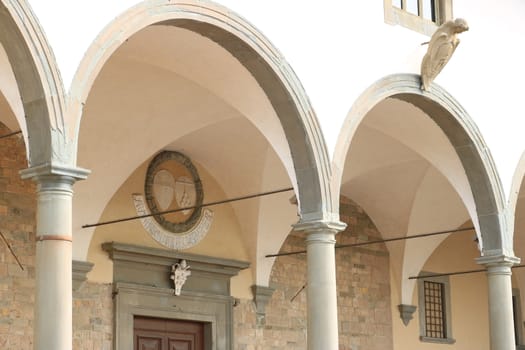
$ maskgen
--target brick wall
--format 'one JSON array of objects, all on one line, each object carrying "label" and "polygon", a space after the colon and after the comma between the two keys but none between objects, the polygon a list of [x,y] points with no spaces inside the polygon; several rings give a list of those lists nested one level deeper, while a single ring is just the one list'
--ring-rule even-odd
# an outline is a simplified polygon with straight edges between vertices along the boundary
[{"label": "brick wall", "polygon": [[[18,135],[0,139],[0,230],[3,234],[22,263],[24,270],[21,269],[1,238],[0,239],[0,349],[33,350],[33,329],[35,290],[35,274],[36,186],[32,181],[20,179],[19,171],[27,167],[26,153],[23,138]],[[113,312],[111,294],[111,286],[87,283],[75,293],[73,303],[74,343],[73,350],[111,350]],[[10,130],[0,123],[0,135],[8,134]]]},{"label": "brick wall", "polygon": [[[392,349],[392,324],[390,308],[389,261],[388,251],[383,243],[359,248],[346,248],[336,250],[336,257],[338,292],[340,350],[385,350]],[[306,291],[299,292],[306,281],[306,255],[280,256],[274,264],[270,286],[276,289],[266,308],[265,326],[256,326],[254,305],[249,301],[243,301],[234,309],[235,323],[235,350],[249,350],[262,349],[266,350],[279,349],[295,350],[306,348]],[[346,198],[341,198],[341,220],[348,224],[347,230],[337,235],[337,244],[344,244],[381,239],[380,234],[366,214],[359,206]],[[305,249],[303,236],[292,232],[283,245],[281,252],[285,252]]]},{"label": "brick wall", "polygon": [[112,288],[111,284],[100,284],[87,282],[78,290],[73,293],[73,349],[78,350],[108,350],[112,349],[113,336],[113,311]]},{"label": "brick wall", "polygon": [[[389,255],[385,244],[375,244],[360,247],[337,249],[336,254],[338,293],[340,350],[387,350],[393,348],[390,297]],[[347,198],[341,198],[340,207],[340,219],[348,224],[348,228],[337,236],[337,244],[348,244],[382,239],[380,234],[362,208]]]},{"label": "brick wall", "polygon": [[[26,154],[23,139],[20,134],[0,140],[0,230],[7,240],[22,263],[24,270],[21,269],[3,241],[0,237],[0,349],[32,350],[33,344],[33,310],[35,286],[34,251],[35,239],[35,218],[36,200],[34,184],[28,180],[21,180],[18,171],[27,168]],[[0,135],[8,134],[10,130],[0,123]]]},{"label": "brick wall", "polygon": [[[24,144],[20,136],[0,139],[0,229],[23,264],[24,270],[20,268],[4,243],[0,240],[0,349],[33,350],[33,314],[35,283],[34,257],[35,253],[35,221],[36,205],[35,186],[31,181],[21,180],[18,171],[27,167]],[[340,349],[365,350],[392,349],[392,323],[390,313],[389,263],[387,250],[383,244],[357,248],[336,250],[339,317]],[[252,301],[243,300],[234,309],[235,350],[306,349],[306,292],[300,290],[306,282],[306,255],[279,257],[275,262],[271,277],[271,287],[276,289],[267,306],[264,326],[256,326],[255,310]],[[73,350],[112,349],[113,317],[113,306],[110,285],[87,283],[78,291],[74,292],[73,309]],[[338,244],[372,240],[381,237],[363,210],[344,197],[341,201],[341,219],[349,224],[347,230],[337,235]],[[304,238],[296,233],[291,233],[282,247],[282,252],[304,249]],[[8,129],[0,124],[0,135],[8,133]]]}]

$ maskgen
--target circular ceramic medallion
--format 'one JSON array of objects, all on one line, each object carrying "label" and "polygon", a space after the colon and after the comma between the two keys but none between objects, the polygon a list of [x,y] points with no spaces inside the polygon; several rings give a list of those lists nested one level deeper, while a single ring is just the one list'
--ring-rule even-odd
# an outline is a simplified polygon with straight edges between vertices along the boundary
[{"label": "circular ceramic medallion", "polygon": [[153,217],[159,225],[166,230],[173,233],[184,233],[192,229],[198,222],[202,212],[201,206],[203,201],[203,194],[201,181],[196,169],[188,157],[180,153],[172,151],[163,151],[153,158],[149,166],[147,172],[145,184],[145,195],[147,204],[151,213],[161,212],[174,210],[175,212],[156,215]]}]

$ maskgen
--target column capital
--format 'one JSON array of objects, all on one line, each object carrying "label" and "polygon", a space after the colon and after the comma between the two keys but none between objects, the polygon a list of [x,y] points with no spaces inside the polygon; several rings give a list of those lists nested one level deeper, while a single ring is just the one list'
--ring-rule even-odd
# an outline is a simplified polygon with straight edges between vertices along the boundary
[{"label": "column capital", "polygon": [[339,221],[325,220],[313,220],[311,221],[300,221],[296,224],[292,225],[295,231],[302,231],[306,233],[318,233],[321,231],[330,231],[334,234],[344,230],[346,228],[347,224],[343,222]]},{"label": "column capital", "polygon": [[49,163],[31,167],[20,171],[21,179],[33,179],[37,181],[41,181],[42,179],[47,178],[58,179],[56,178],[68,179],[72,183],[79,180],[85,180],[90,173],[90,170],[85,169],[78,167],[61,164]]},{"label": "column capital", "polygon": [[481,265],[485,265],[487,268],[494,267],[511,267],[520,263],[521,259],[517,257],[505,255],[501,255],[493,255],[483,256],[476,259],[476,262]]}]

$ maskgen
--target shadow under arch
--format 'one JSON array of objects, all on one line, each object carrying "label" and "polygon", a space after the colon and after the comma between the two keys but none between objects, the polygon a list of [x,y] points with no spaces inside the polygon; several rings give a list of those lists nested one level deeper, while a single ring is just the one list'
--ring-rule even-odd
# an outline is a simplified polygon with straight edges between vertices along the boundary
[{"label": "shadow under arch", "polygon": [[158,24],[174,26],[190,30],[206,37],[217,43],[234,56],[252,75],[268,97],[280,120],[291,152],[296,179],[292,179],[299,202],[302,221],[331,220],[339,220],[337,207],[332,207],[329,179],[331,175],[328,153],[316,117],[304,91],[293,71],[279,53],[259,31],[231,11],[219,5],[192,0],[184,3],[172,3],[144,2],[130,9],[107,26],[92,44],[86,53],[74,77],[71,88],[68,115],[75,127],[75,149],[77,149],[82,115],[82,107],[96,78],[107,60],[125,40],[145,27]]},{"label": "shadow under arch", "polygon": [[23,104],[26,125],[22,127],[26,143],[29,167],[49,167],[56,171],[63,167],[73,166],[73,156],[70,148],[72,136],[67,130],[64,117],[65,107],[64,90],[57,66],[50,47],[36,18],[26,1],[16,0],[10,0],[0,3],[0,41],[9,59],[18,87]]},{"label": "shadow under arch", "polygon": [[341,187],[342,175],[342,169],[353,137],[360,124],[370,110],[377,104],[387,98],[394,98],[410,103],[425,112],[442,130],[454,148],[463,166],[470,185],[476,208],[477,218],[472,218],[481,239],[483,256],[497,256],[501,255],[514,256],[511,233],[505,212],[504,198],[501,183],[491,155],[477,127],[462,106],[447,92],[436,84],[432,85],[429,91],[421,91],[420,86],[420,79],[418,75],[412,74],[394,74],[386,77],[378,81],[366,90],[353,105],[344,123],[339,136],[333,159],[334,178],[332,184],[334,191]]}]

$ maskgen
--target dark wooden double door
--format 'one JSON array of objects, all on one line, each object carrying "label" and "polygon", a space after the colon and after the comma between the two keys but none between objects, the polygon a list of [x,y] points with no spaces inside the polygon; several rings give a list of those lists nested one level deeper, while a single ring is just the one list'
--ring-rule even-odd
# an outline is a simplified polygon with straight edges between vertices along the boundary
[{"label": "dark wooden double door", "polygon": [[204,324],[197,322],[141,317],[134,317],[134,338],[135,350],[204,350]]}]

